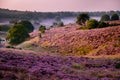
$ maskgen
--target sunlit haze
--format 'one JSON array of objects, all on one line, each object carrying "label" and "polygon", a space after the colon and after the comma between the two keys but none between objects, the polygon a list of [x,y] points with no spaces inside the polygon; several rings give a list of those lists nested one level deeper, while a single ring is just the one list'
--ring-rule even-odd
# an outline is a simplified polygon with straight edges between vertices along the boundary
[{"label": "sunlit haze", "polygon": [[27,11],[25,10],[32,11],[36,11],[47,12],[62,11],[77,11],[75,12],[80,11],[105,11],[116,10],[120,10],[120,0],[0,0],[0,8],[4,8],[14,10],[18,10]]}]

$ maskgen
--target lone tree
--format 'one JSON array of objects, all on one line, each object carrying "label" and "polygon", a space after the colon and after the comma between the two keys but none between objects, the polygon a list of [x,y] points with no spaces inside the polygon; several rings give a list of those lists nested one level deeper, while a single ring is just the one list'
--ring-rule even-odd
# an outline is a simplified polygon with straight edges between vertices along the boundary
[{"label": "lone tree", "polygon": [[111,20],[119,20],[119,15],[115,13],[111,16]]},{"label": "lone tree", "polygon": [[29,35],[27,30],[24,26],[24,25],[17,23],[18,24],[13,24],[15,25],[11,27],[7,34],[6,40],[8,40],[10,44],[15,45],[16,45],[24,41],[28,38],[29,38]]},{"label": "lone tree", "polygon": [[20,24],[24,25],[24,28],[25,26],[28,31],[28,33],[32,32],[34,29],[33,24],[32,26],[31,22],[27,21],[23,21],[19,22]]},{"label": "lone tree", "polygon": [[110,16],[106,14],[102,15],[100,22],[101,21],[110,21]]},{"label": "lone tree", "polygon": [[81,14],[80,13],[77,17],[77,21],[75,22],[80,25],[85,25],[85,23],[88,19],[89,21],[89,17],[90,18],[88,14],[84,13]]},{"label": "lone tree", "polygon": [[46,27],[42,25],[39,27],[39,31],[42,33],[44,33],[46,29]]},{"label": "lone tree", "polygon": [[86,27],[88,29],[90,29],[97,28],[99,23],[97,20],[93,19],[92,19],[88,21],[87,20]]}]

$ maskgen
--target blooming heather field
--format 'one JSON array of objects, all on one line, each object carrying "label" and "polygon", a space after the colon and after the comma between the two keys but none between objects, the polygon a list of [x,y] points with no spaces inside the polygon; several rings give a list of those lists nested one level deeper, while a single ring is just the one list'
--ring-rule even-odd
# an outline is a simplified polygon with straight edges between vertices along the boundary
[{"label": "blooming heather field", "polygon": [[120,55],[115,57],[111,57],[107,58],[103,56],[98,58],[79,57],[67,56],[56,56],[46,55],[42,53],[38,53],[30,51],[20,50],[10,49],[0,48],[0,80],[119,80],[120,78]]}]

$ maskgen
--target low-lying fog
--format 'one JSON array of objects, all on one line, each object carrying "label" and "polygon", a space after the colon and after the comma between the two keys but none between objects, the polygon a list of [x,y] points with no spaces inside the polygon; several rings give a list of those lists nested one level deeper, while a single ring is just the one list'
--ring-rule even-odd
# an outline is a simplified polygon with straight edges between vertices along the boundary
[{"label": "low-lying fog", "polygon": [[[46,27],[47,28],[48,28],[53,25],[54,22],[55,24],[56,20],[54,19],[47,19],[43,20],[39,21],[41,22],[38,21],[36,25],[35,20],[33,24],[33,21],[32,23],[34,26],[36,31],[37,28],[38,29],[39,26],[41,25],[45,25]],[[70,17],[68,18],[62,18],[61,20],[64,24],[65,25],[71,23],[75,23],[76,21],[76,17]],[[100,19],[100,17],[91,17],[91,19],[95,19],[99,21]]]},{"label": "low-lying fog", "polygon": [[[54,19],[45,19],[43,20],[37,21],[39,20],[34,21],[36,20],[32,21],[34,20],[31,21],[33,25],[35,28],[36,31],[38,29],[40,25],[43,25],[47,27],[45,28],[48,28],[53,25],[54,22],[55,24],[56,20]],[[62,18],[61,20],[64,24],[65,25],[71,23],[75,23],[76,21],[76,17],[69,17],[67,18]],[[4,22],[0,22],[0,25],[10,25],[9,21],[2,21]],[[100,19],[100,17],[92,17],[90,18],[95,19],[99,21]]]}]

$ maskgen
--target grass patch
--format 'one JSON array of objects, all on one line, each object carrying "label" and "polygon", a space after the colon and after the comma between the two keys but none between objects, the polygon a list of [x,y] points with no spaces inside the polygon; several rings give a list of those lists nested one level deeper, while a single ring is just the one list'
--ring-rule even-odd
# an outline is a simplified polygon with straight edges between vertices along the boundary
[{"label": "grass patch", "polygon": [[93,49],[89,46],[83,46],[81,47],[76,49],[77,56],[78,55],[84,55],[89,54],[89,52]]},{"label": "grass patch", "polygon": [[49,41],[45,41],[44,44],[43,42],[41,46],[45,48],[50,46],[50,42]]},{"label": "grass patch", "polygon": [[72,66],[72,68],[80,70],[84,69],[86,67],[84,65],[76,63],[73,63]]}]

